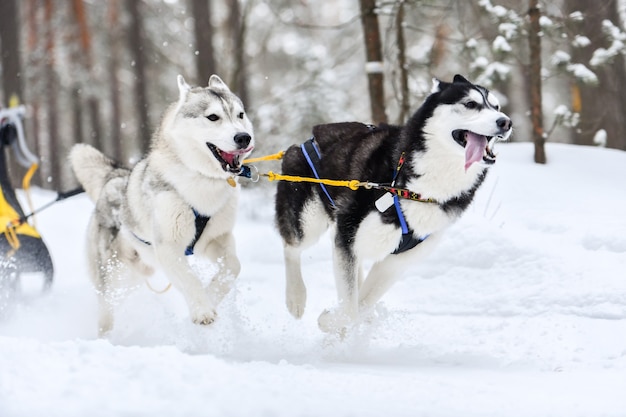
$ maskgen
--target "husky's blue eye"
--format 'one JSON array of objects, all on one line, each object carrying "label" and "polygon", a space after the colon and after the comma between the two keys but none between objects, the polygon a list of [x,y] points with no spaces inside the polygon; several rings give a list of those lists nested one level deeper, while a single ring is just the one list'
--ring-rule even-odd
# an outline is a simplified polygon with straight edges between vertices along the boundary
[{"label": "husky's blue eye", "polygon": [[238,116],[241,120],[242,119],[244,118],[244,112],[240,112]]},{"label": "husky's blue eye", "polygon": [[477,102],[472,100],[465,103],[465,107],[469,109],[475,109],[479,106]]},{"label": "husky's blue eye", "polygon": [[209,120],[214,122],[220,119],[220,117],[215,114],[211,114],[211,115],[205,117]]}]

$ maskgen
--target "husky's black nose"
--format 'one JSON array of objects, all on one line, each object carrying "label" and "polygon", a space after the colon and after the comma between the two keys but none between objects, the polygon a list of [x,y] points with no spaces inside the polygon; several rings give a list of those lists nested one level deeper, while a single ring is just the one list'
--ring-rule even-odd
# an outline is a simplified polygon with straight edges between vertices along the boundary
[{"label": "husky's black nose", "polygon": [[506,117],[500,117],[496,122],[497,126],[503,131],[507,131],[511,129],[512,125],[512,120]]},{"label": "husky's black nose", "polygon": [[249,144],[251,140],[251,136],[247,133],[243,132],[240,132],[234,135],[234,141],[239,147],[240,148],[246,148]]}]

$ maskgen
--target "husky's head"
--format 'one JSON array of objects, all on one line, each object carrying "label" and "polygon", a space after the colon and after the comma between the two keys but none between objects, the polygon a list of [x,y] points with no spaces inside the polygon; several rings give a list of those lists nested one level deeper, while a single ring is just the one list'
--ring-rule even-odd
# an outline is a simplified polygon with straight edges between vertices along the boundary
[{"label": "husky's head", "polygon": [[179,74],[178,79],[179,97],[169,129],[172,138],[175,142],[180,157],[200,171],[220,176],[228,176],[239,173],[244,159],[250,154],[254,147],[254,138],[252,125],[245,112],[241,101],[216,74],[211,76],[207,87],[192,87],[186,83],[183,77]]},{"label": "husky's head", "polygon": [[500,106],[497,98],[485,88],[471,83],[460,75],[456,75],[451,83],[434,80],[432,93],[427,99],[425,106],[432,108],[432,114],[424,126],[424,133],[437,141],[437,145],[461,155],[465,154],[465,169],[467,170],[473,163],[478,162],[489,165],[495,162],[493,147],[496,141],[508,139],[512,131],[512,121],[508,116],[500,111]]}]

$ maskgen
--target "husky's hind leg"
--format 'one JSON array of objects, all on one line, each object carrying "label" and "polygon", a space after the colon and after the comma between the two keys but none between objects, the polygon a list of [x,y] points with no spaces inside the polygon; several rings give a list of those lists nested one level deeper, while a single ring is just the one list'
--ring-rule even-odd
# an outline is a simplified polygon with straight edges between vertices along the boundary
[{"label": "husky's hind leg", "polygon": [[150,267],[142,268],[138,268],[133,265],[129,265],[121,260],[118,253],[100,263],[98,270],[96,289],[98,300],[98,327],[99,337],[104,337],[113,329],[114,323],[114,314],[115,308],[121,304],[140,284],[152,271]]},{"label": "husky's hind leg", "polygon": [[112,330],[114,323],[114,307],[118,297],[117,292],[114,287],[114,282],[121,272],[121,265],[115,257],[109,258],[97,254],[97,257],[90,262],[90,273],[96,291],[98,304],[98,337],[104,337]]},{"label": "husky's hind leg", "polygon": [[109,246],[112,242],[110,234],[106,233],[106,228],[100,227],[95,214],[91,217],[88,227],[88,233],[87,250],[89,274],[97,294],[98,310],[98,337],[104,337],[113,328],[113,305],[111,297],[111,276],[114,269],[112,265],[113,260],[108,258]]},{"label": "husky's hind leg", "polygon": [[112,329],[114,324],[113,303],[111,303],[106,290],[97,290],[98,302],[98,337],[103,338],[107,336]]},{"label": "husky's hind leg", "polygon": [[326,310],[319,316],[318,321],[319,328],[323,331],[328,333],[343,332],[347,326],[358,318],[358,298],[360,281],[361,277],[360,270],[360,264],[352,252],[350,247],[344,247],[345,243],[338,234],[335,239],[335,244],[333,260],[338,300],[338,308],[331,310]]},{"label": "husky's hind leg", "polygon": [[89,240],[87,249],[89,262],[89,272],[98,297],[98,331],[99,337],[104,337],[111,331],[114,325],[114,310],[133,290],[138,287],[146,276],[153,273],[153,269],[143,263],[138,254],[117,229],[101,225],[96,215],[94,215],[88,227]]}]

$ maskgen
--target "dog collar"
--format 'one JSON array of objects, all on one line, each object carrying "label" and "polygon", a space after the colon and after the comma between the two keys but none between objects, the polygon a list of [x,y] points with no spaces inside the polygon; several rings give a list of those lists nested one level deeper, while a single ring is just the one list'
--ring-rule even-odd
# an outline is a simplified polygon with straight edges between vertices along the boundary
[{"label": "dog collar", "polygon": [[253,182],[258,182],[260,176],[256,167],[252,166],[242,165],[239,172],[231,176],[226,179],[227,183],[233,188],[237,186],[237,183],[235,177],[239,176],[244,177],[249,179]]}]

